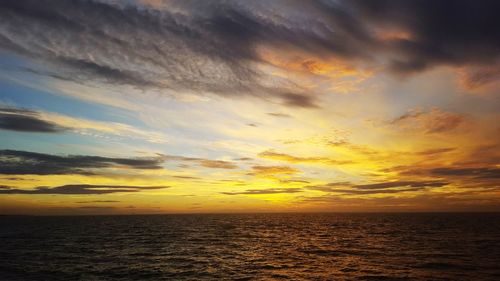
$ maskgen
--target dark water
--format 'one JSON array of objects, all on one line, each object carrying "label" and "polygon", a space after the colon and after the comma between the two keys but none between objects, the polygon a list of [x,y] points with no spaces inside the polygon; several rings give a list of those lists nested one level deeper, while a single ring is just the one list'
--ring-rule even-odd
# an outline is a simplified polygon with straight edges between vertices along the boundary
[{"label": "dark water", "polygon": [[95,217],[0,217],[0,280],[277,280],[281,279],[302,280],[500,280],[500,214],[255,214],[234,215],[99,216]]}]

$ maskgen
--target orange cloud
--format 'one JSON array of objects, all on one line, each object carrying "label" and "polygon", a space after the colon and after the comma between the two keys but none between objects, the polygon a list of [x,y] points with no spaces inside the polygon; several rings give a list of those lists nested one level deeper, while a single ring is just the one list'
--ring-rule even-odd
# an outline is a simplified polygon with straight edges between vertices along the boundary
[{"label": "orange cloud", "polygon": [[462,68],[458,71],[459,75],[459,82],[460,86],[467,90],[472,91],[482,91],[495,86],[498,86],[500,81],[500,67],[496,66],[477,66],[475,67],[466,67]]},{"label": "orange cloud", "polygon": [[237,166],[231,162],[219,160],[201,160],[200,163],[201,166],[209,168],[231,169],[233,169],[237,168]]},{"label": "orange cloud", "polygon": [[440,133],[450,131],[457,128],[466,121],[465,116],[457,113],[447,112],[437,108],[434,108],[429,111],[418,110],[420,109],[412,110],[403,115],[402,115],[391,121],[391,123],[400,127],[400,128],[414,130],[422,130],[426,133]]},{"label": "orange cloud", "polygon": [[392,29],[394,30],[382,30],[375,32],[375,36],[378,40],[383,41],[388,41],[405,40],[409,40],[413,37],[411,35],[408,31],[400,30],[396,30]]},{"label": "orange cloud", "polygon": [[278,174],[295,174],[300,172],[299,170],[288,166],[253,166],[252,168],[253,172],[251,173],[252,175],[261,176],[266,176]]},{"label": "orange cloud", "polygon": [[331,159],[327,157],[300,157],[287,154],[283,153],[280,153],[269,150],[262,152],[258,155],[259,157],[282,161],[293,163],[314,163],[335,164],[333,165],[352,163],[349,161],[339,161]]},{"label": "orange cloud", "polygon": [[[288,76],[292,74],[302,75],[299,79],[315,78],[323,78],[325,83],[330,84],[326,87],[338,93],[347,93],[357,91],[359,84],[368,78],[374,75],[373,71],[366,68],[357,67],[353,62],[346,62],[338,58],[317,58],[308,54],[298,54],[293,52],[287,53],[281,50],[278,52],[274,50],[270,50],[261,48],[258,52],[262,60],[273,66],[285,71],[285,73],[272,73],[279,76]],[[319,86],[318,81],[313,80],[309,81],[306,80],[301,82],[304,87],[315,88]]]}]

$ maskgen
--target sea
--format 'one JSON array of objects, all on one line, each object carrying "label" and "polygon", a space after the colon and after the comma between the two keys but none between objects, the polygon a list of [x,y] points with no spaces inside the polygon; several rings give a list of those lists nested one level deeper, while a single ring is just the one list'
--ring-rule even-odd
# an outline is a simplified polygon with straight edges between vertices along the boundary
[{"label": "sea", "polygon": [[284,214],[193,214],[171,215],[93,216],[0,216],[0,280],[249,280],[500,280],[500,214],[489,213],[288,213]]}]

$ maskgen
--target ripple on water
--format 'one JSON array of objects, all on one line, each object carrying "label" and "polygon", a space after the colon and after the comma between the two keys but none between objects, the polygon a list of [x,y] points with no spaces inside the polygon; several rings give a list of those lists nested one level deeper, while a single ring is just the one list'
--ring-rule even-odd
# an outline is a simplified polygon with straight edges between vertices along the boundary
[{"label": "ripple on water", "polygon": [[500,215],[491,214],[249,214],[236,215],[181,215],[145,216],[53,217],[0,217],[0,280],[281,280],[500,280],[500,225],[492,222],[500,221]]}]

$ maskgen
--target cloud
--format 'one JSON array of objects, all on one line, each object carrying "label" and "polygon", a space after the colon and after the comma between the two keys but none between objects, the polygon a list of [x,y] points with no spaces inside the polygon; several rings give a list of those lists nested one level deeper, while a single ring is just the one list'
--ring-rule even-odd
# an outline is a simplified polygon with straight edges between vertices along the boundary
[{"label": "cloud", "polygon": [[240,161],[249,161],[254,160],[252,158],[248,157],[241,157],[233,160]]},{"label": "cloud", "polygon": [[59,133],[62,132],[71,132],[88,135],[106,134],[113,135],[120,137],[135,138],[142,139],[154,143],[166,143],[166,138],[163,134],[156,132],[142,130],[126,124],[114,122],[103,122],[80,118],[75,118],[65,115],[42,111],[37,111],[28,109],[9,107],[2,107],[0,104],[0,129],[29,132]]},{"label": "cloud", "polygon": [[404,129],[411,130],[421,130],[426,133],[441,133],[451,131],[455,129],[466,122],[465,116],[455,113],[443,111],[437,108],[428,111],[418,110],[412,110],[394,119],[390,123]]},{"label": "cloud", "polygon": [[270,150],[268,150],[258,154],[259,157],[288,162],[293,163],[321,163],[335,165],[345,164],[352,163],[351,161],[343,161],[335,160],[325,157],[300,157],[282,153],[275,152]]},{"label": "cloud", "polygon": [[230,195],[257,195],[270,194],[291,193],[297,193],[302,192],[301,188],[270,188],[268,189],[251,189],[243,191],[237,192],[221,192],[221,194]]},{"label": "cloud", "polygon": [[384,48],[388,50],[394,50],[394,55],[390,59],[392,71],[407,73],[424,70],[439,65],[471,65],[478,64],[489,65],[499,58],[500,42],[500,33],[496,27],[500,24],[500,20],[495,15],[494,11],[500,8],[500,4],[496,1],[489,1],[473,2],[457,0],[447,1],[420,1],[416,0],[404,1],[391,0],[375,1],[345,1],[350,3],[364,20],[371,23],[376,27],[388,29],[399,29],[407,35],[385,43]]},{"label": "cloud", "polygon": [[0,174],[16,175],[25,174],[50,175],[65,174],[75,174],[90,175],[100,173],[99,169],[108,168],[119,168],[121,167],[129,169],[161,169],[163,161],[160,157],[152,158],[114,158],[98,156],[69,155],[63,156],[23,151],[11,150],[0,150]]},{"label": "cloud", "polygon": [[467,192],[442,192],[413,194],[404,196],[377,196],[353,197],[347,198],[341,195],[329,194],[311,197],[304,197],[302,201],[312,203],[321,204],[323,203],[338,210],[352,210],[352,208],[358,208],[359,210],[372,211],[434,211],[485,211],[499,210],[499,199],[487,193],[465,191]]},{"label": "cloud", "polygon": [[[305,58],[306,63],[318,58],[335,58],[355,65],[360,59],[372,64],[379,61],[397,73],[411,73],[442,65],[462,66],[498,64],[500,45],[499,19],[495,13],[500,7],[497,1],[482,1],[474,2],[455,0],[443,2],[410,0],[406,1],[274,1],[270,3],[266,1],[169,1],[167,5],[142,5],[127,1],[63,1],[56,4],[48,0],[19,0],[2,3],[0,13],[3,23],[0,29],[0,48],[39,63],[40,67],[34,71],[49,76],[84,84],[95,82],[146,88],[170,89],[179,92],[211,93],[233,97],[251,95],[277,100],[286,106],[312,108],[319,107],[318,95],[307,90],[290,79],[271,79],[262,67],[281,67],[262,54],[271,52],[274,56],[287,56],[296,52]],[[474,76],[473,81],[490,81],[494,75],[484,74]],[[322,75],[317,65],[304,65],[313,75]]]},{"label": "cloud", "polygon": [[200,163],[201,166],[209,168],[229,169],[236,169],[237,167],[236,165],[232,163],[227,161],[217,160],[201,160]]},{"label": "cloud", "polygon": [[200,166],[208,168],[227,169],[235,169],[239,167],[232,162],[220,160],[214,160],[202,158],[194,157],[189,157],[173,155],[158,154],[163,160],[168,161],[192,162],[194,162]]},{"label": "cloud", "polygon": [[30,181],[34,181],[34,179],[27,178],[21,177],[3,177],[1,178],[0,178],[1,180],[16,181],[24,181],[28,180]]},{"label": "cloud", "polygon": [[98,156],[76,155],[67,155],[63,156],[23,151],[11,150],[0,150],[0,174],[11,175],[19,175],[28,174],[45,175],[72,174],[91,175],[103,173],[101,169],[112,168],[118,168],[142,170],[146,170],[163,169],[162,164],[166,161],[172,160],[176,161],[193,162],[202,167],[224,169],[236,169],[237,167],[234,163],[220,160],[213,160],[201,158],[194,158],[159,154],[155,157],[127,158],[118,158]]},{"label": "cloud", "polygon": [[[209,5],[201,1],[197,3],[172,2],[169,9],[157,10],[123,2],[73,1],[53,5],[50,1],[39,1],[23,0],[18,2],[3,3],[0,15],[6,22],[0,30],[0,48],[39,62],[49,69],[32,69],[31,72],[83,84],[95,82],[117,85],[129,85],[139,88],[171,89],[180,92],[212,93],[226,96],[251,95],[271,97],[287,105],[299,107],[315,107],[315,97],[288,82],[265,83],[265,76],[255,65],[262,61],[256,51],[258,45],[288,44],[299,40],[301,36],[283,26],[273,24],[269,14],[266,20],[260,12],[245,8],[235,3],[213,3]],[[275,37],[275,32],[281,36]]]},{"label": "cloud", "polygon": [[74,203],[81,204],[98,203],[117,203],[122,201],[112,200],[94,200],[90,201],[79,201]]},{"label": "cloud", "polygon": [[49,133],[57,133],[62,132],[66,130],[66,128],[56,125],[58,124],[41,119],[38,113],[34,111],[24,109],[20,109],[8,108],[0,107],[0,129],[24,132]]},{"label": "cloud", "polygon": [[106,210],[110,210],[115,209],[115,207],[109,206],[82,206],[77,208],[84,209],[89,209]]},{"label": "cloud", "polygon": [[447,176],[472,177],[478,179],[500,179],[500,168],[492,167],[480,167],[468,168],[452,167],[450,168],[435,168],[430,170],[431,174],[442,176]]},{"label": "cloud", "polygon": [[387,194],[404,192],[425,190],[429,188],[443,187],[449,184],[449,182],[441,181],[391,181],[387,182],[383,182],[368,184],[355,184],[348,182],[334,182],[323,185],[318,185],[308,186],[307,189],[314,190],[331,193],[330,192],[345,194],[357,194],[361,195],[376,194]]},{"label": "cloud", "polygon": [[341,190],[341,189],[334,191],[337,193],[347,194],[358,195],[362,195],[383,194],[393,194],[397,193],[410,192],[426,190],[426,188],[424,187],[412,187],[414,188],[409,188],[389,189],[390,190],[384,189],[364,190],[353,189],[349,189]]},{"label": "cloud", "polygon": [[295,174],[300,172],[300,171],[294,168],[286,166],[262,166],[258,165],[252,167],[252,172],[250,173],[251,175],[264,176],[279,174]]},{"label": "cloud", "polygon": [[294,93],[283,93],[285,94],[281,94],[281,97],[284,102],[285,105],[296,107],[315,108],[319,107],[316,103],[315,99],[313,97],[302,94]]},{"label": "cloud", "polygon": [[500,169],[496,165],[497,162],[489,164],[489,159],[483,159],[472,156],[474,157],[472,162],[466,161],[451,163],[447,165],[425,161],[418,162],[411,165],[406,165],[396,166],[388,169],[384,172],[395,173],[402,177],[419,178],[433,178],[437,179],[437,182],[447,182],[459,189],[477,190],[496,189],[500,186]]},{"label": "cloud", "polygon": [[469,90],[474,90],[483,88],[499,82],[500,82],[500,67],[497,63],[497,65],[490,66],[492,65],[482,66],[475,66],[463,68],[460,73],[460,79],[461,85],[465,88]]},{"label": "cloud", "polygon": [[418,152],[415,154],[422,155],[437,155],[449,152],[456,150],[456,148],[437,148],[435,149],[430,149]]},{"label": "cloud", "polygon": [[65,185],[53,187],[37,187],[31,190],[10,188],[9,187],[0,189],[0,194],[49,194],[72,195],[96,195],[113,193],[136,192],[147,190],[153,190],[169,188],[168,186],[136,186],[114,185],[97,185],[77,184],[72,185]]},{"label": "cloud", "polygon": [[188,176],[177,175],[173,176],[173,177],[181,179],[194,180],[200,180],[201,178],[193,176]]},{"label": "cloud", "polygon": [[388,188],[409,187],[441,187],[446,185],[450,183],[438,181],[395,181],[393,182],[387,182],[370,184],[360,185],[354,185],[353,187],[357,189],[384,189]]},{"label": "cloud", "polygon": [[280,182],[283,183],[310,183],[309,181],[300,179],[281,179]]},{"label": "cloud", "polygon": [[346,140],[334,140],[333,141],[329,141],[326,143],[330,146],[337,147],[343,146],[347,146],[352,145]]},{"label": "cloud", "polygon": [[271,112],[267,113],[267,114],[274,117],[288,118],[292,117],[291,115],[283,113],[275,112]]}]

